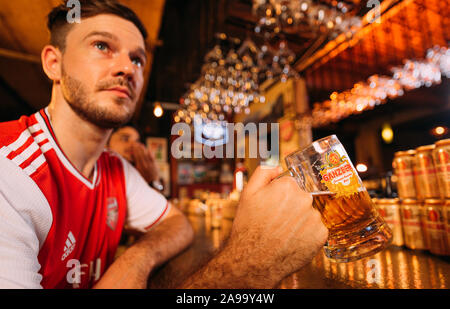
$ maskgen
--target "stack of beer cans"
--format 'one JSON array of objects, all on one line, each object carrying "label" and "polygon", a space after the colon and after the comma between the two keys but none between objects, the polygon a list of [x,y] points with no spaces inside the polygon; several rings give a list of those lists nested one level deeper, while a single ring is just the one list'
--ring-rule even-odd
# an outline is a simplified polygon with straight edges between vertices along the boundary
[{"label": "stack of beer cans", "polygon": [[419,147],[414,150],[400,151],[394,154],[393,167],[396,178],[398,194],[399,199],[374,199],[380,213],[391,227],[394,233],[392,244],[418,250],[426,250],[437,255],[450,255],[450,139],[445,139],[429,145]]}]

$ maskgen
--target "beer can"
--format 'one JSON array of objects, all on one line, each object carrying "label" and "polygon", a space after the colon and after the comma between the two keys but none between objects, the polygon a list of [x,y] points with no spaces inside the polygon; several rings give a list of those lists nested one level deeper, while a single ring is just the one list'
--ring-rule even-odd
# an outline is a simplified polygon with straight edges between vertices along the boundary
[{"label": "beer can", "polygon": [[447,240],[447,246],[450,251],[450,199],[446,199],[445,202],[443,212],[446,232]]},{"label": "beer can", "polygon": [[436,146],[433,152],[433,155],[436,168],[437,176],[438,181],[441,195],[441,197],[446,199],[450,198],[450,139],[445,139],[435,143]]},{"label": "beer can", "polygon": [[423,250],[427,249],[426,243],[426,239],[424,234],[423,219],[423,207],[421,203],[416,199],[404,199],[401,203],[401,218],[403,227],[404,237],[404,242],[405,246],[411,249]]},{"label": "beer can", "polygon": [[379,214],[382,216],[391,229],[393,233],[392,244],[398,246],[402,246],[404,245],[402,225],[400,211],[400,203],[399,199],[395,198],[384,198],[380,199],[377,199],[376,203]]},{"label": "beer can", "polygon": [[424,219],[425,233],[427,240],[428,248],[431,253],[438,255],[448,255],[449,253],[446,231],[445,225],[444,214],[444,201],[439,199],[426,199],[424,203],[424,207],[425,215]]},{"label": "beer can", "polygon": [[418,147],[416,150],[416,154],[414,158],[413,164],[413,168],[415,180],[417,197],[418,199],[439,198],[440,194],[439,186],[435,168],[433,160],[433,151],[435,148],[435,144]]},{"label": "beer can", "polygon": [[416,198],[416,191],[414,175],[413,170],[413,164],[414,160],[415,150],[404,151],[396,152],[394,156],[393,165],[394,172],[397,178],[397,184],[398,194],[401,199],[412,198]]}]

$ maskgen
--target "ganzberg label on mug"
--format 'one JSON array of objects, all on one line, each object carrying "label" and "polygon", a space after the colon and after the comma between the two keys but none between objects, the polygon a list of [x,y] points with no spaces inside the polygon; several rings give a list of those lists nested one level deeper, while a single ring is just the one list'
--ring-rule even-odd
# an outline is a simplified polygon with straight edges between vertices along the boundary
[{"label": "ganzberg label on mug", "polygon": [[325,155],[324,163],[321,167],[320,173],[322,177],[321,182],[324,183],[330,192],[336,193],[337,196],[349,196],[353,194],[358,192],[360,185],[358,178],[348,158],[344,155],[341,156],[336,150],[332,150]]}]

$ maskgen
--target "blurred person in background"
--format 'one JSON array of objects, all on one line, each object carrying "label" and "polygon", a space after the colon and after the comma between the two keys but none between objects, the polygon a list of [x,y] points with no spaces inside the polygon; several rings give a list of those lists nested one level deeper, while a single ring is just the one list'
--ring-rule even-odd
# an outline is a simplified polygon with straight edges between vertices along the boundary
[{"label": "blurred person in background", "polygon": [[140,134],[133,126],[128,124],[114,131],[111,136],[108,142],[108,148],[118,153],[134,166],[145,180],[154,188],[161,192],[164,188],[164,184],[163,180],[160,176],[157,164],[154,155],[145,145],[140,142]]}]

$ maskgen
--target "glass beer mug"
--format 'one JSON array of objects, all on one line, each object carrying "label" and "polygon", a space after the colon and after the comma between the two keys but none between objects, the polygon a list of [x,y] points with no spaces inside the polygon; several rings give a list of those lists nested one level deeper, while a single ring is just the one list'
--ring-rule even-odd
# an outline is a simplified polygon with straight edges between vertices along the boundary
[{"label": "glass beer mug", "polygon": [[289,155],[284,159],[289,170],[280,176],[289,172],[296,180],[302,189],[312,194],[313,198],[313,205],[321,214],[322,221],[329,230],[329,237],[324,247],[325,255],[332,260],[338,262],[348,262],[372,255],[384,249],[391,241],[392,233],[388,226],[375,208],[368,193],[359,177],[344,148],[336,136],[332,135],[316,141],[307,147]]}]

